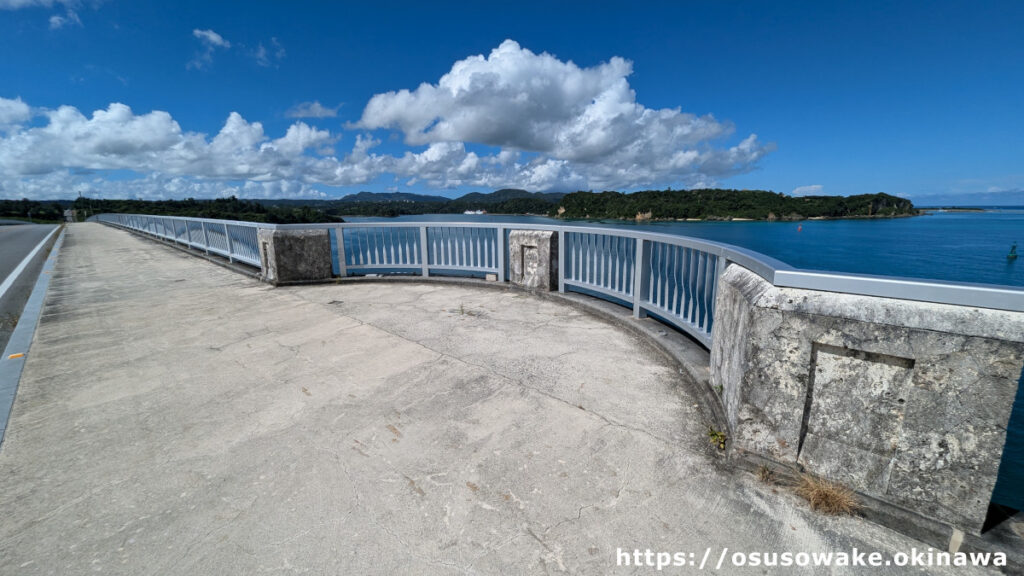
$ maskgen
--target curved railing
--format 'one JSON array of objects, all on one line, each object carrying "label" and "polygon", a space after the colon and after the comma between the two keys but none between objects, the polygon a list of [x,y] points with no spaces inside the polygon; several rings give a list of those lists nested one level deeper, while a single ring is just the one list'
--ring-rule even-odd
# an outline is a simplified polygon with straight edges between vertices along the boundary
[{"label": "curved railing", "polygon": [[260,268],[257,229],[299,230],[326,229],[330,232],[334,273],[341,277],[371,274],[468,275],[495,275],[499,282],[508,279],[508,233],[513,230],[544,230],[558,233],[559,291],[576,291],[606,298],[632,308],[635,316],[651,315],[685,332],[710,348],[718,278],[728,263],[739,264],[777,286],[1008,310],[1024,311],[1024,290],[1010,287],[800,270],[771,257],[740,247],[696,238],[608,227],[522,223],[431,222],[373,222],[280,225],[196,218],[123,214],[101,214],[91,219],[158,237]]}]

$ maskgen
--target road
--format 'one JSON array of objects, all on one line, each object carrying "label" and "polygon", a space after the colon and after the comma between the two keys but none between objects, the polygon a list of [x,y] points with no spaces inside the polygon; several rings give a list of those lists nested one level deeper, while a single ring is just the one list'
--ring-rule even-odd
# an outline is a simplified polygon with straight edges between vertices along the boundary
[{"label": "road", "polygon": [[[5,285],[8,278],[19,266],[22,262],[56,226],[52,225],[37,225],[26,224],[22,225],[0,226],[0,286]],[[1,353],[29,296],[41,269],[47,253],[45,249],[38,252],[9,287],[5,290],[0,289],[0,351]]]}]

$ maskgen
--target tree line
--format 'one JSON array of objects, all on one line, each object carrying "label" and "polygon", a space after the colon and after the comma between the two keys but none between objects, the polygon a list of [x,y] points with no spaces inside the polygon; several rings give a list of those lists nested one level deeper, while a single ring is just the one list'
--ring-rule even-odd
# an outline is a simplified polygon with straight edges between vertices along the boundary
[{"label": "tree line", "polygon": [[35,222],[55,222],[63,220],[63,212],[66,207],[59,202],[42,202],[22,199],[20,200],[0,200],[0,219],[31,220]]},{"label": "tree line", "polygon": [[794,197],[775,192],[754,190],[698,189],[686,190],[643,191],[626,194],[610,191],[598,193],[588,192],[577,192],[564,196],[551,214],[564,218],[597,219],[687,219],[722,220],[738,218],[760,220],[799,220],[810,218],[892,217],[914,215],[919,213],[910,200],[883,193],[848,196],[814,196]]},{"label": "tree line", "polygon": [[280,224],[301,223],[337,222],[339,220],[331,217],[319,208],[303,205],[292,205],[286,206],[265,204],[259,201],[239,199],[233,196],[208,200],[199,200],[191,198],[180,200],[123,200],[79,198],[72,203],[72,207],[81,212],[91,215],[103,213],[129,213],[234,220]]},{"label": "tree line", "polygon": [[358,199],[304,200],[255,200],[232,197],[207,200],[120,200],[84,198],[47,202],[24,200],[0,200],[0,217],[42,220],[59,221],[65,207],[76,208],[80,217],[102,213],[134,213],[279,223],[340,222],[345,215],[390,217],[406,215],[460,213],[473,209],[502,214],[541,214],[570,219],[683,219],[724,220],[738,218],[760,220],[799,220],[809,218],[897,217],[918,214],[910,200],[883,193],[848,196],[814,196],[794,197],[769,191],[713,189],[683,190],[652,190],[629,193],[580,191],[568,194],[539,194],[511,188],[486,194],[470,193],[456,199],[411,195],[362,193]]}]

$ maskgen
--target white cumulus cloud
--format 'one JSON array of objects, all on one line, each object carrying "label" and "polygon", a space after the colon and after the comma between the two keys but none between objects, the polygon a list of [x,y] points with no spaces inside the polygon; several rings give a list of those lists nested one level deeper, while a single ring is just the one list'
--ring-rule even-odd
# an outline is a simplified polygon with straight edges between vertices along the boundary
[{"label": "white cumulus cloud", "polygon": [[[87,114],[70,105],[52,109],[34,108],[20,99],[0,98],[0,197],[61,198],[88,192],[107,196],[156,197],[247,195],[316,196],[322,187],[359,186],[386,177],[389,185],[489,189],[518,186],[529,190],[632,189],[655,186],[714,186],[720,179],[752,170],[772,146],[761,143],[754,134],[729,143],[734,127],[709,115],[699,116],[673,109],[652,109],[639,104],[627,80],[633,65],[619,57],[587,69],[547,54],[535,54],[508,40],[486,57],[475,56],[455,63],[438,83],[377,95],[367,103],[358,122],[347,127],[354,138],[312,125],[316,118],[334,118],[338,111],[313,100],[293,107],[285,115],[298,119],[279,135],[268,135],[262,124],[232,112],[214,134],[184,129],[166,110],[137,113],[121,102]],[[209,51],[231,47],[230,42],[211,30],[196,30],[193,34]],[[377,152],[389,129],[403,135],[409,147],[392,154]]]},{"label": "white cumulus cloud", "polygon": [[709,115],[699,116],[673,109],[650,109],[639,103],[628,81],[633,63],[618,57],[586,69],[546,53],[536,54],[508,39],[486,56],[478,55],[459,61],[435,84],[425,83],[413,90],[405,89],[374,95],[353,127],[368,129],[394,129],[403,133],[406,144],[471,143],[540,154],[544,158],[526,168],[522,181],[557,186],[582,181],[595,188],[610,187],[634,188],[659,182],[703,183],[747,171],[773,147],[759,143],[753,133],[733,148],[715,147],[714,142],[733,133],[734,127]]},{"label": "white cumulus cloud", "polygon": [[19,98],[11,99],[0,97],[0,128],[20,123],[29,120],[31,117],[30,107]]},{"label": "white cumulus cloud", "polygon": [[[368,151],[378,142],[357,137],[350,155],[341,159],[322,153],[339,139],[335,135],[302,122],[293,123],[280,138],[270,138],[260,122],[249,122],[237,113],[231,113],[220,130],[211,137],[204,134],[184,131],[169,113],[160,110],[138,115],[127,106],[116,102],[87,116],[72,106],[38,112],[46,124],[30,127],[17,124],[32,119],[32,109],[19,99],[0,99],[0,123],[10,127],[6,132],[0,131],[0,197],[32,197],[44,191],[48,197],[67,197],[80,182],[94,182],[95,178],[82,178],[102,171],[125,171],[144,176],[154,176],[155,180],[136,179],[110,184],[110,189],[122,192],[133,186],[152,192],[152,181],[165,183],[175,178],[199,191],[218,196],[216,191],[231,188],[225,181],[269,183],[260,189],[292,194],[298,191],[311,191],[314,184],[334,186],[362,184],[382,173],[385,161]],[[175,188],[165,188],[165,195],[173,196]],[[62,183],[61,188],[52,188],[53,183]]]}]

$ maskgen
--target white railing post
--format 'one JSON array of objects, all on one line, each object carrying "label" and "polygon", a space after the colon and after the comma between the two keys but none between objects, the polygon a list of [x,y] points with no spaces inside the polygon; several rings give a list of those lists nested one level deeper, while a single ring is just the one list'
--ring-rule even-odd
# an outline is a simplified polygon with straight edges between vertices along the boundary
[{"label": "white railing post", "polygon": [[227,224],[225,222],[223,225],[225,237],[226,239],[229,262],[234,263],[233,254],[233,243],[232,243]]},{"label": "white railing post", "polygon": [[634,267],[633,306],[633,314],[634,318],[642,318],[646,317],[646,313],[642,307],[643,297],[648,293],[650,284],[650,244],[647,240],[638,238],[636,241],[636,251]]},{"label": "white railing post", "polygon": [[505,265],[507,249],[505,242],[505,227],[501,226],[497,226],[497,282],[505,282]]},{"label": "white railing post", "polygon": [[429,256],[428,243],[428,234],[426,226],[419,226],[420,239],[421,273],[424,278],[429,277],[429,267],[428,260]]}]

